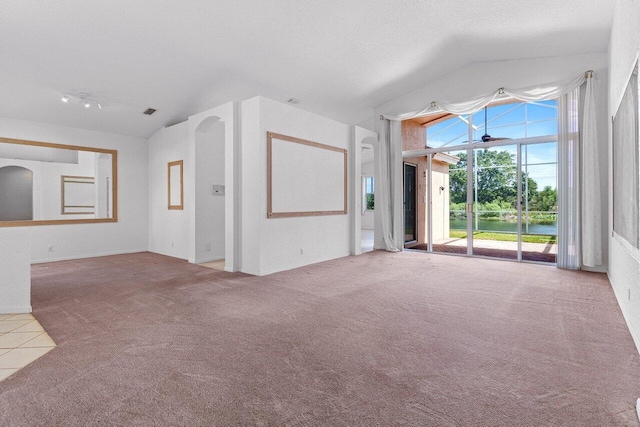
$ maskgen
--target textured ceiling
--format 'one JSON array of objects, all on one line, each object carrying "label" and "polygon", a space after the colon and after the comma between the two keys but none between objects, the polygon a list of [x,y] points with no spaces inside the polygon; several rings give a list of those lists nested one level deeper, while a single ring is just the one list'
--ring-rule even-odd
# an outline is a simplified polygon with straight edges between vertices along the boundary
[{"label": "textured ceiling", "polygon": [[[147,137],[163,126],[185,120],[189,115],[231,100],[237,101],[259,94],[283,101],[293,97],[302,101],[299,107],[354,125],[373,116],[373,108],[460,67],[475,62],[553,56],[606,51],[614,6],[613,0],[541,0],[525,2],[510,0],[406,0],[401,2],[374,0],[253,0],[249,1],[175,0],[58,0],[54,1],[2,0],[0,7],[0,115],[95,130]],[[60,92],[87,92],[104,103],[103,111],[60,102]],[[159,111],[151,117],[140,114],[149,106]]]}]

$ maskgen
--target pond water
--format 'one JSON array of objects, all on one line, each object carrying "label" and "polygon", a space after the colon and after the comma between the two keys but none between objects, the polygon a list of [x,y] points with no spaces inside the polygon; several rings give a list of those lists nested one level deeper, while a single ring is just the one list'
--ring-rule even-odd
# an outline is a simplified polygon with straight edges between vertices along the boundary
[{"label": "pond water", "polygon": [[[488,231],[517,233],[517,223],[504,221],[494,221],[479,219],[478,222],[478,231]],[[522,225],[522,230],[523,234],[557,235],[557,223],[547,224],[529,224],[528,229],[528,234],[524,222]],[[466,221],[457,219],[450,219],[450,228],[457,230],[466,230]]]}]

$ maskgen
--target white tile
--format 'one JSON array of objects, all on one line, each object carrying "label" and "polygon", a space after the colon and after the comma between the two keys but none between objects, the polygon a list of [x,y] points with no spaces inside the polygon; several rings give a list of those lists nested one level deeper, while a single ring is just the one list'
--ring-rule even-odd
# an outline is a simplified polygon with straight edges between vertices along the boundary
[{"label": "white tile", "polygon": [[42,333],[34,333],[37,334],[41,334],[36,337],[20,345],[20,348],[44,347],[55,347],[56,345],[55,343],[46,332]]},{"label": "white tile", "polygon": [[[26,325],[32,322],[38,322],[34,320],[4,320],[0,322],[0,332],[4,333],[13,331],[18,328]],[[33,332],[31,331],[23,331],[26,332]]]},{"label": "white tile", "polygon": [[[12,332],[45,332],[44,328],[42,328],[42,327],[37,320],[32,320],[34,321],[26,321],[27,323],[13,330]],[[0,321],[0,325],[2,324]]]},{"label": "white tile", "polygon": [[0,369],[19,369],[29,364],[53,349],[53,347],[40,347],[38,348],[19,348],[11,350],[0,357]]},{"label": "white tile", "polygon": [[8,320],[36,320],[34,316],[31,314],[26,313],[24,314],[16,314],[9,318],[11,319]]},{"label": "white tile", "polygon": [[23,344],[43,334],[43,332],[12,332],[0,336],[0,349],[10,349],[18,347]]},{"label": "white tile", "polygon": [[8,377],[19,370],[20,369],[0,369],[0,381],[1,381]]}]

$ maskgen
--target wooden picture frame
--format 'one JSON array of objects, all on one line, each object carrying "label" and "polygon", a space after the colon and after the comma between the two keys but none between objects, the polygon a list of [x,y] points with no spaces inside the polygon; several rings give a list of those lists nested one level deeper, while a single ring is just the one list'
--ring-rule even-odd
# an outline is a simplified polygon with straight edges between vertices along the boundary
[{"label": "wooden picture frame", "polygon": [[184,210],[184,193],[183,170],[183,160],[179,160],[177,161],[169,162],[167,166],[168,204],[168,210]]},{"label": "wooden picture frame", "polygon": [[[281,218],[334,215],[344,215],[348,213],[348,151],[344,149],[298,138],[271,132],[267,132],[267,218]],[[335,188],[338,192],[342,191],[341,198],[342,206],[338,209],[332,206],[330,209],[303,209],[281,210],[279,211],[274,209],[274,200],[278,195],[274,193],[274,174],[278,172],[274,170],[274,142],[276,140],[293,143],[307,147],[339,154],[331,158],[332,162],[341,161],[341,165],[332,165],[334,170],[341,170],[342,183],[339,188]],[[320,176],[324,171],[323,164],[309,164],[306,168],[296,165],[292,165],[291,169],[303,170],[306,174],[300,177],[309,177]],[[296,194],[288,194],[289,199],[296,199]],[[312,187],[307,191],[313,191]],[[321,154],[317,156],[320,158]]]},{"label": "wooden picture frame", "polygon": [[[77,176],[61,175],[61,215],[91,215],[95,214],[95,204],[81,204],[69,205],[68,201],[70,190],[72,188],[67,189],[67,185],[71,187],[90,185],[95,186],[95,177],[83,176]],[[75,210],[80,209],[82,210]]]},{"label": "wooden picture frame", "polygon": [[110,180],[111,206],[107,209],[111,212],[111,217],[103,218],[65,219],[22,220],[16,221],[0,221],[0,227],[18,227],[31,226],[54,225],[101,223],[109,223],[118,221],[118,187],[117,183],[118,173],[118,154],[117,150],[54,143],[10,138],[0,137],[0,143],[14,144],[24,146],[42,147],[66,150],[84,151],[88,152],[105,154],[111,156],[111,182]]}]

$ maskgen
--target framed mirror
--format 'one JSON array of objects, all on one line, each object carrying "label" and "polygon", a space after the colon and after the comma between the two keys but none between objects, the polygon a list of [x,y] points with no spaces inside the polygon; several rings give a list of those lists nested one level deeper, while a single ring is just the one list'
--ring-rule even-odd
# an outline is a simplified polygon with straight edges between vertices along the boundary
[{"label": "framed mirror", "polygon": [[183,181],[183,160],[171,162],[168,163],[168,210],[183,210],[184,206]]},{"label": "framed mirror", "polygon": [[105,149],[5,138],[0,137],[0,227],[86,223],[117,222],[117,151]]},{"label": "framed mirror", "polygon": [[640,113],[638,104],[639,100],[638,65],[637,60],[635,67],[632,72],[621,101],[613,118],[612,130],[613,152],[613,224],[614,236],[626,242],[636,250],[640,248],[640,141],[639,137],[640,129]]}]

